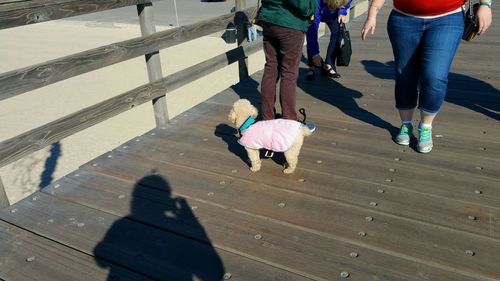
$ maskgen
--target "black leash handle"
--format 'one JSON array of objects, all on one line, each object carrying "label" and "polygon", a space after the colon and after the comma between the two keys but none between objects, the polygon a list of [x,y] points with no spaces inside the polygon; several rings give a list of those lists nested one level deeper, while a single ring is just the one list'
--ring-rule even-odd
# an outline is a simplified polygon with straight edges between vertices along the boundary
[{"label": "black leash handle", "polygon": [[303,115],[303,120],[301,121],[300,122],[304,124],[306,124],[306,116],[305,109],[303,108],[301,108],[298,110],[301,115]]}]

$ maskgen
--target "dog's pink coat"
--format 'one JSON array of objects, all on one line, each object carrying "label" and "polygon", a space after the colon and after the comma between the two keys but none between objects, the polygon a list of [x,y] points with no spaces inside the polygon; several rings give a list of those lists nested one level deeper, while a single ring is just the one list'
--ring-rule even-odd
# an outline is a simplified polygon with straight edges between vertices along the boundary
[{"label": "dog's pink coat", "polygon": [[301,126],[301,122],[285,119],[277,119],[273,120],[261,121],[255,123],[241,133],[242,135],[238,142],[242,145],[248,148],[257,149],[263,148],[277,152],[283,152],[289,149],[294,142],[299,132]]}]

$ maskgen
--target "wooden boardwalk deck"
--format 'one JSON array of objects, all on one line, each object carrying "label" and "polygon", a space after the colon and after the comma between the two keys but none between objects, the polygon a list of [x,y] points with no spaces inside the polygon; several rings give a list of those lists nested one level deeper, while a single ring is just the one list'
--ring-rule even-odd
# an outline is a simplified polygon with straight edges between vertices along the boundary
[{"label": "wooden boardwalk deck", "polygon": [[[237,144],[234,129],[227,124],[226,117],[232,103],[242,96],[258,104],[260,72],[172,120],[164,127],[149,132],[84,165],[80,169],[16,204],[0,212],[0,279],[13,280],[361,280],[500,280],[500,99],[499,86],[500,28],[498,20],[486,35],[469,44],[462,44],[452,70],[447,101],[435,124],[435,150],[427,155],[418,154],[413,147],[401,147],[390,141],[399,123],[393,105],[392,54],[385,30],[386,8],[379,17],[378,31],[367,42],[358,39],[362,18],[352,24],[354,50],[352,66],[340,69],[343,79],[333,80],[318,77],[313,83],[299,79],[298,104],[307,109],[308,120],[318,123],[318,130],[305,141],[296,174],[282,175],[283,156],[265,160],[261,171],[253,173],[249,171],[244,150]],[[327,41],[322,39],[321,45],[325,49]]]}]

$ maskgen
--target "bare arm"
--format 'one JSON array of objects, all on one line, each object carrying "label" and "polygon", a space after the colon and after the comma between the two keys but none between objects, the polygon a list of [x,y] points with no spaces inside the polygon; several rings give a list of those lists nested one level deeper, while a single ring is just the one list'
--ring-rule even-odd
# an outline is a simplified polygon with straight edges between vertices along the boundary
[{"label": "bare arm", "polygon": [[478,19],[479,24],[479,28],[478,35],[480,35],[484,33],[490,26],[492,22],[492,13],[491,8],[487,6],[481,5],[478,10],[476,15]]},{"label": "bare arm", "polygon": [[363,27],[361,34],[362,40],[366,40],[365,39],[368,34],[369,33],[373,35],[375,31],[376,23],[376,17],[379,11],[383,5],[385,1],[386,0],[372,0],[370,6],[369,5],[368,15]]}]

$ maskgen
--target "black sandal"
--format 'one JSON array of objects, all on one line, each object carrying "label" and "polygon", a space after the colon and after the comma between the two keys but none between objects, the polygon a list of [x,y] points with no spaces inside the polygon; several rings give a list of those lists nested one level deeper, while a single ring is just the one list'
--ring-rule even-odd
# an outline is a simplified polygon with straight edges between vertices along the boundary
[{"label": "black sandal", "polygon": [[309,68],[306,73],[305,78],[305,79],[309,81],[314,80],[314,70],[313,68]]},{"label": "black sandal", "polygon": [[322,70],[322,74],[329,77],[330,78],[334,78],[334,79],[338,78],[342,77],[341,76],[338,72],[332,73],[332,71],[336,71],[331,67],[327,70],[323,68]]}]

